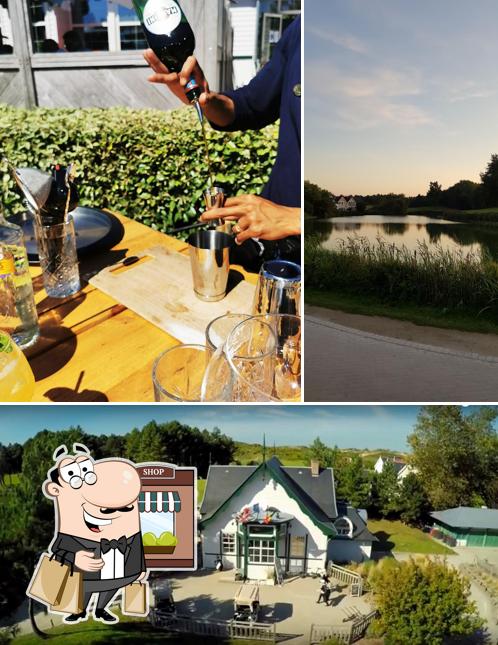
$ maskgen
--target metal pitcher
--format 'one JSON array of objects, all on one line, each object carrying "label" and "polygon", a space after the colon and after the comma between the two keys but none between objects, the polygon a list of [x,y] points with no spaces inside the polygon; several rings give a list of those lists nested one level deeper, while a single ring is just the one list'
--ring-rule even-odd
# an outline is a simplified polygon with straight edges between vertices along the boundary
[{"label": "metal pitcher", "polygon": [[285,314],[300,315],[301,287],[301,269],[299,265],[289,261],[276,259],[264,263],[261,268],[254,298],[252,311],[253,315],[264,314]]}]

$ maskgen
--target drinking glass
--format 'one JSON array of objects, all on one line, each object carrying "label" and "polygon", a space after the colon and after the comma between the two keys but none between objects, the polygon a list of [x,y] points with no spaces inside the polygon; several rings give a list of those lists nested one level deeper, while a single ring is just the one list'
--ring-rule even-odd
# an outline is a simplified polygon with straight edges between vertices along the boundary
[{"label": "drinking glass", "polygon": [[[301,322],[298,316],[287,314],[268,314],[251,317],[248,321],[241,322],[230,334],[225,344],[225,354],[240,388],[244,389],[251,388],[253,400],[262,401],[300,401],[301,397]],[[249,325],[265,324],[272,330],[275,338],[272,361],[272,377],[270,383],[268,380],[258,381],[237,359],[237,352],[240,343],[239,339],[248,333]]]},{"label": "drinking glass", "polygon": [[231,339],[230,348],[231,356],[227,355],[228,339],[223,344],[218,346],[211,359],[205,373],[201,397],[202,401],[267,401],[272,393],[276,344],[277,340],[274,332],[270,326],[264,321],[250,317],[236,325],[229,335]]},{"label": "drinking glass", "polygon": [[236,325],[251,317],[249,314],[229,313],[211,320],[206,329],[206,344],[214,353],[218,348],[224,344],[227,338]]},{"label": "drinking glass", "polygon": [[162,353],[154,362],[152,373],[155,401],[174,402],[201,402],[201,388],[206,368],[212,353],[208,348],[202,345],[188,344],[183,344],[171,348]]},{"label": "drinking glass", "polygon": [[37,239],[39,260],[42,271],[44,286],[48,296],[56,298],[64,298],[76,293],[81,289],[79,273],[74,224],[71,216],[67,222],[46,226],[35,223],[35,234]]}]

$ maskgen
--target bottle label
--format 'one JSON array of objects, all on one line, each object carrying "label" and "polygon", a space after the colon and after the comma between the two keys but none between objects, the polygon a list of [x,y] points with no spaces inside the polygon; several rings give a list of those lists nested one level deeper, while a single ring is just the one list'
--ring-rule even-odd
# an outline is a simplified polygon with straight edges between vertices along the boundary
[{"label": "bottle label", "polygon": [[29,265],[25,246],[6,244],[3,248],[7,253],[3,259],[12,262],[12,271],[3,271],[2,268],[2,259],[0,259],[0,276],[10,274],[13,279],[15,287],[18,288],[27,284],[32,280],[29,271]]},{"label": "bottle label", "polygon": [[4,353],[8,354],[12,352],[13,350],[12,340],[11,340],[10,336],[0,331],[0,353],[4,352]]},{"label": "bottle label", "polygon": [[169,34],[174,31],[181,21],[182,16],[180,8],[175,0],[148,0],[143,12],[143,21],[147,30],[156,35]]},{"label": "bottle label", "polygon": [[13,276],[15,273],[15,269],[14,260],[12,256],[4,256],[0,258],[0,278],[4,278],[8,276]]}]

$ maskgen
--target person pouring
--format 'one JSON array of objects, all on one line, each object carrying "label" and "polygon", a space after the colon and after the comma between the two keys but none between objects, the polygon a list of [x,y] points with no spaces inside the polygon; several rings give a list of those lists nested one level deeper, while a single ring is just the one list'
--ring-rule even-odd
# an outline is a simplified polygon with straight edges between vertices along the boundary
[{"label": "person pouring", "polygon": [[189,103],[184,87],[194,78],[201,91],[199,102],[202,110],[214,129],[219,131],[258,130],[280,119],[277,157],[268,182],[260,195],[246,194],[227,199],[224,208],[214,208],[202,214],[201,220],[206,221],[221,219],[235,222],[233,229],[238,246],[235,261],[258,266],[264,261],[277,256],[300,263],[301,201],[301,21],[299,16],[287,27],[270,60],[247,85],[238,89],[219,93],[211,91],[195,56],[188,57],[179,73],[171,72],[149,48],[143,56],[154,72],[149,78],[149,82],[165,84],[183,103]]}]

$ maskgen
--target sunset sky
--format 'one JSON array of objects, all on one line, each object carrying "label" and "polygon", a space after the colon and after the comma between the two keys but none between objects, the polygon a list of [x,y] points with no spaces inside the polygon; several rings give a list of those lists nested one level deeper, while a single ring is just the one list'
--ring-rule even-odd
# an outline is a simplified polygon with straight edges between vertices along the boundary
[{"label": "sunset sky", "polygon": [[462,178],[478,181],[492,154],[498,152],[498,4],[495,0],[367,0],[307,0],[305,7],[305,177],[336,194],[362,194],[400,192],[410,195],[426,193],[430,180],[438,180],[445,188]]}]

